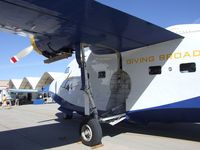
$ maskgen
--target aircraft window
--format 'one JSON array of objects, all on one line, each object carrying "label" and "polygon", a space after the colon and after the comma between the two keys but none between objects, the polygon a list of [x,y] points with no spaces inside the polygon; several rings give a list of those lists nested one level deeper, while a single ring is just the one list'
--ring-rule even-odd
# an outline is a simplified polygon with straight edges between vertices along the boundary
[{"label": "aircraft window", "polygon": [[63,84],[62,83],[61,87],[66,89],[69,81],[68,80]]},{"label": "aircraft window", "polygon": [[68,92],[70,88],[69,83],[66,88],[66,89]]},{"label": "aircraft window", "polygon": [[196,72],[196,64],[194,63],[183,63],[185,64],[180,64],[180,72],[182,73],[195,72]]},{"label": "aircraft window", "polygon": [[70,67],[67,67],[65,71],[65,73],[69,73],[70,69]]},{"label": "aircraft window", "polygon": [[99,72],[98,73],[98,78],[105,78],[106,76],[106,72],[105,71],[101,71]]},{"label": "aircraft window", "polygon": [[149,67],[149,75],[154,75],[161,74],[161,66],[153,66]]}]

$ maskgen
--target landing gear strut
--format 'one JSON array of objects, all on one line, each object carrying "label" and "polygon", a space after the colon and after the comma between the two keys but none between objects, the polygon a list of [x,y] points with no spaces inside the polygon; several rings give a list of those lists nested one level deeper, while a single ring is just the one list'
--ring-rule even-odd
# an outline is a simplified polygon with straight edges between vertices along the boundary
[{"label": "landing gear strut", "polygon": [[[100,121],[106,123],[110,123],[108,124],[114,125],[120,122],[126,118],[126,114],[125,113],[119,114],[114,114],[114,112],[111,116],[107,116],[109,113],[106,114],[107,117],[103,118],[99,118],[97,109],[95,105],[92,93],[90,89],[89,78],[87,72],[85,57],[84,47],[88,47],[87,45],[81,44],[77,44],[75,50],[76,48],[76,59],[79,65],[79,66],[81,73],[81,79],[82,85],[81,90],[84,91],[85,105],[84,104],[85,112],[84,111],[85,115],[86,116],[90,119],[88,119],[82,123],[81,122],[80,133],[82,143],[88,146],[93,146],[101,143],[102,135],[102,130],[100,125]],[[121,72],[122,72],[122,59],[121,54],[119,51],[115,50],[112,50],[116,53],[118,62],[118,71]],[[117,108],[114,109],[117,110]]]},{"label": "landing gear strut", "polygon": [[79,66],[81,73],[81,79],[82,85],[81,90],[83,90],[85,94],[85,115],[88,116],[89,119],[86,120],[81,123],[80,132],[82,143],[88,146],[93,146],[101,143],[102,135],[102,131],[98,118],[98,114],[97,109],[95,105],[91,90],[90,89],[89,85],[87,72],[86,65],[85,57],[84,46],[83,44],[79,44],[77,45],[76,46],[76,59],[79,65]]}]

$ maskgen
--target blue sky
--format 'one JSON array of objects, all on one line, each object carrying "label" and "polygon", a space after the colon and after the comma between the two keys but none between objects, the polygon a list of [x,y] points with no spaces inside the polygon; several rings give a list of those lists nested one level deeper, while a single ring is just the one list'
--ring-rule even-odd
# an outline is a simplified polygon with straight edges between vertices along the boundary
[{"label": "blue sky", "polygon": [[[200,1],[198,0],[168,0],[166,1],[162,0],[97,0],[100,2],[107,5],[123,11],[130,14],[148,21],[153,23],[162,27],[166,27],[177,24],[192,23],[200,23],[200,15],[199,11]],[[50,72],[54,71],[59,72],[64,72],[69,60],[65,60],[59,61],[55,63],[47,65],[43,63],[44,57],[39,55],[35,52],[33,52],[28,56],[23,59],[16,64],[11,64],[9,60],[11,56],[15,55],[21,50],[29,46],[31,42],[27,38],[12,34],[8,33],[0,32],[0,80],[7,80],[11,79],[22,78],[26,76],[33,76],[37,77],[41,76],[44,72],[48,71]]]}]

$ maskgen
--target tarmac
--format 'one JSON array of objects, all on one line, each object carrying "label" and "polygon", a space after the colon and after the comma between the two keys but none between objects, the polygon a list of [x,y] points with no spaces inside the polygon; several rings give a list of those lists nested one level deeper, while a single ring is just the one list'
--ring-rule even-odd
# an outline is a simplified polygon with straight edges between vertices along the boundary
[{"label": "tarmac", "polygon": [[123,122],[115,126],[111,126],[106,124],[102,124],[103,135],[102,144],[95,147],[88,147],[82,144],[80,140],[79,133],[79,127],[80,123],[83,118],[79,116],[75,116],[72,120],[66,120],[62,119],[62,115],[57,109],[59,106],[56,104],[46,104],[42,105],[34,105],[14,106],[9,109],[5,108],[0,108],[0,150],[42,150],[46,149],[57,150],[69,150],[78,149],[89,150],[93,149],[104,150],[109,150],[111,149],[118,150],[185,150],[191,149],[193,150],[199,150],[200,146],[200,124],[164,124],[152,123],[148,126],[144,126]]}]

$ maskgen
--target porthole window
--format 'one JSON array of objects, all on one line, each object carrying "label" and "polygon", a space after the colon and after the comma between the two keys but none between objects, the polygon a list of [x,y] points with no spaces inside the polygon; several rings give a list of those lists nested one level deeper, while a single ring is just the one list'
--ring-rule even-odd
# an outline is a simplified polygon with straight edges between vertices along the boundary
[{"label": "porthole window", "polygon": [[161,74],[161,66],[150,66],[149,69],[149,75],[156,75]]},{"label": "porthole window", "polygon": [[105,78],[106,76],[106,72],[105,71],[101,71],[99,72],[98,73],[98,78]]},{"label": "porthole window", "polygon": [[183,63],[185,64],[180,64],[180,72],[183,73],[196,72],[196,64],[194,63]]}]

